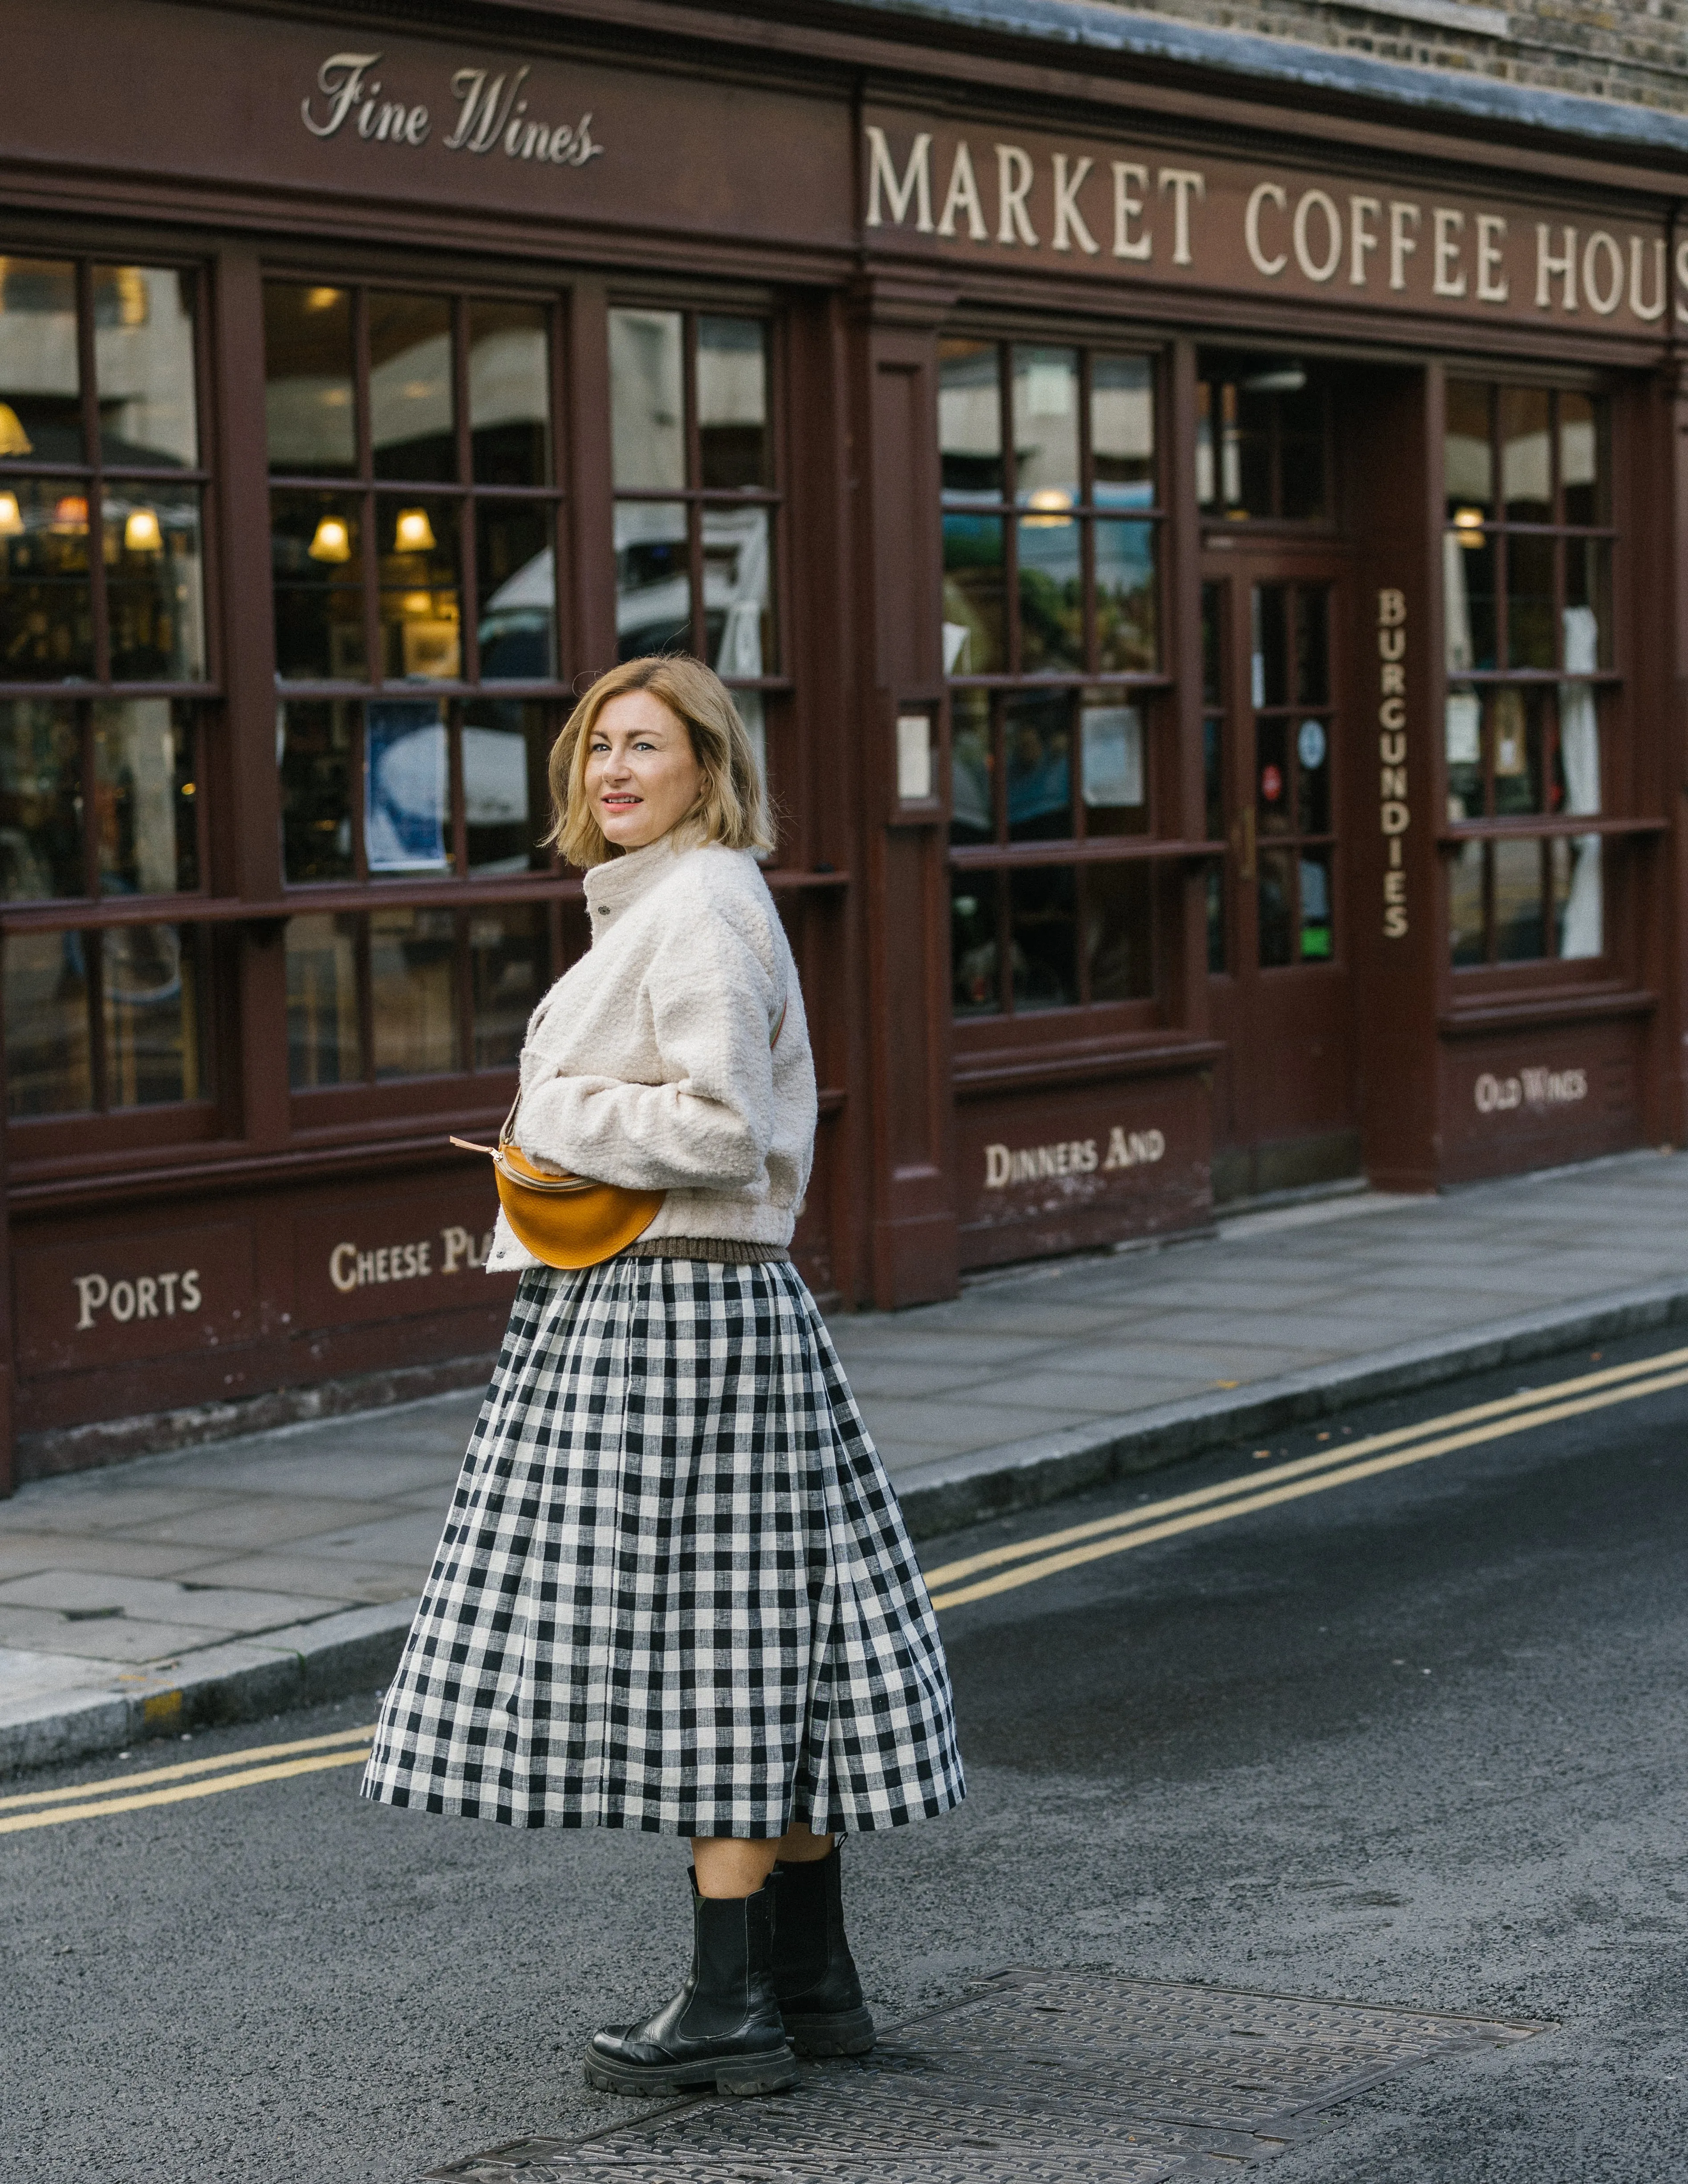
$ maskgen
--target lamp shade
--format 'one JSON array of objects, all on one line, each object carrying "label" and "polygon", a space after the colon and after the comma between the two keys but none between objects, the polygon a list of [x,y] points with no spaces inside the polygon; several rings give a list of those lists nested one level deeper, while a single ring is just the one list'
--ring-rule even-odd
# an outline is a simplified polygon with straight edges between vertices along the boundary
[{"label": "lamp shade", "polygon": [[0,490],[0,537],[11,537],[21,534],[25,528],[15,493]]},{"label": "lamp shade", "polygon": [[326,515],[320,519],[308,551],[309,557],[328,563],[343,563],[351,557],[351,546],[348,522],[342,517]]},{"label": "lamp shade", "polygon": [[426,510],[421,508],[401,510],[397,517],[394,542],[395,550],[402,553],[432,551],[437,543]]},{"label": "lamp shade", "polygon": [[30,454],[33,451],[32,443],[15,411],[9,404],[0,401],[0,457],[13,457]]},{"label": "lamp shade", "polygon": [[73,534],[86,531],[88,521],[88,504],[85,494],[65,494],[57,501],[49,528],[57,533]]},{"label": "lamp shade", "polygon": [[131,510],[125,523],[124,543],[125,549],[132,553],[150,554],[162,551],[164,543],[159,520],[156,511],[149,506],[140,506]]}]

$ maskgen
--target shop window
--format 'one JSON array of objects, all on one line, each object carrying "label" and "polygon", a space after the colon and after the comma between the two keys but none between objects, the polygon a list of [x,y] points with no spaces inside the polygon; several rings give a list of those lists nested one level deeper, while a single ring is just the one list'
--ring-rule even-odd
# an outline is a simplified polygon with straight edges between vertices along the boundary
[{"label": "shop window", "polygon": [[1613,698],[1610,428],[1604,403],[1582,392],[1454,379],[1446,386],[1444,563],[1447,687],[1445,710],[1451,956],[1457,968],[1601,956],[1606,945],[1601,836],[1570,823],[1602,813],[1602,720]]},{"label": "shop window", "polygon": [[[545,764],[572,694],[563,680],[555,576],[560,507],[553,452],[560,441],[550,311],[537,303],[274,281],[265,292],[283,872],[288,887],[366,889],[354,900],[292,916],[287,937],[290,1080],[299,1091],[510,1067],[555,959],[551,911],[543,902],[476,901],[486,884],[554,877]],[[413,899],[445,882],[450,900]]]},{"label": "shop window", "polygon": [[208,1098],[209,931],[182,911],[203,896],[205,745],[215,732],[207,649],[203,510],[209,479],[200,463],[195,275],[185,269],[72,259],[0,257],[0,900],[8,905],[4,987],[8,1112],[14,1119],[181,1104]]},{"label": "shop window", "polygon": [[1310,522],[1329,521],[1333,510],[1330,380],[1327,372],[1290,357],[1202,352],[1198,361],[1198,415],[1196,451],[1196,499],[1204,515],[1228,519]]},{"label": "shop window", "polygon": [[1150,730],[1160,688],[1160,502],[1153,368],[1150,359],[1072,348],[956,338],[941,343],[939,397],[944,568],[943,651],[950,686],[952,955],[955,1011],[961,1017],[1027,1014],[1151,999],[1154,982]]},{"label": "shop window", "polygon": [[627,306],[610,312],[617,643],[622,660],[652,653],[683,652],[706,660],[732,690],[766,773],[767,712],[783,688],[777,574],[779,510],[771,387],[769,322],[756,316]]}]

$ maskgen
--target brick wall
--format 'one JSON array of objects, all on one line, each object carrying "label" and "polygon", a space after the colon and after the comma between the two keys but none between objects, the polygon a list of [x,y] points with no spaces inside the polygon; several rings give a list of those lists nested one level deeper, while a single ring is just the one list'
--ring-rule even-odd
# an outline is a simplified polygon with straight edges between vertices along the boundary
[{"label": "brick wall", "polygon": [[1343,0],[1118,0],[1128,11],[1330,47],[1428,68],[1475,71],[1510,81],[1688,112],[1688,0],[1508,0],[1508,4],[1489,4],[1487,0],[1401,0],[1398,6],[1345,4]]}]

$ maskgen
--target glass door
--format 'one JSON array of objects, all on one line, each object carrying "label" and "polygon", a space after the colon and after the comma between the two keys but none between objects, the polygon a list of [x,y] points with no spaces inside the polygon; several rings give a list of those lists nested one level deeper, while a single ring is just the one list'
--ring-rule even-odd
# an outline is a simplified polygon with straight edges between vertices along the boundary
[{"label": "glass door", "polygon": [[1338,772],[1342,744],[1334,643],[1344,600],[1340,567],[1304,554],[1212,552],[1204,584],[1205,734],[1211,833],[1225,838],[1228,854],[1210,883],[1209,951],[1216,1028],[1231,1048],[1217,1089],[1215,1196],[1230,1200],[1315,1184],[1357,1170],[1347,979],[1344,959]]}]

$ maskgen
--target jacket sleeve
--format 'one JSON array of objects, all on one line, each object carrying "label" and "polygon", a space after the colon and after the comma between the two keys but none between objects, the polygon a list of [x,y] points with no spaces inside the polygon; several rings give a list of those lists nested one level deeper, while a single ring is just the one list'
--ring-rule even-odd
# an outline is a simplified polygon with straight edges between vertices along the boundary
[{"label": "jacket sleeve", "polygon": [[773,1130],[773,1070],[769,1035],[777,1003],[773,979],[742,932],[718,913],[700,908],[658,949],[639,993],[629,994],[629,1005],[648,1007],[665,1082],[647,1084],[592,1075],[536,1075],[524,1084],[516,1123],[516,1141],[527,1156],[575,1173],[626,1188],[730,1190],[752,1183],[764,1168]]}]

